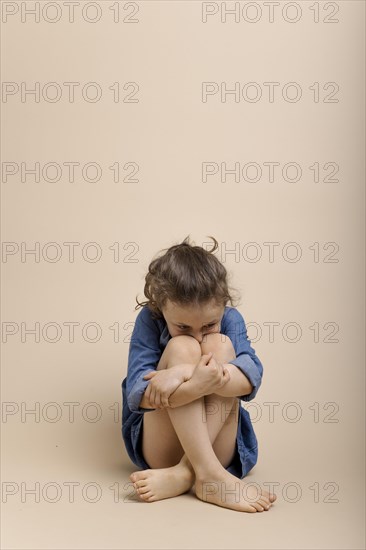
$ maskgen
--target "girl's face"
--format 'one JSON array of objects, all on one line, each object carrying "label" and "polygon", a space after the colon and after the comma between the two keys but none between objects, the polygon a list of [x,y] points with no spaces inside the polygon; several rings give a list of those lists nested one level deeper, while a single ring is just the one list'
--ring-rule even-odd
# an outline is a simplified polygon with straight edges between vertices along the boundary
[{"label": "girl's face", "polygon": [[167,300],[166,305],[162,308],[162,312],[167,324],[169,332],[172,337],[180,335],[188,335],[194,337],[200,344],[205,334],[220,332],[220,323],[224,313],[225,307],[216,304],[214,300],[202,305],[182,306]]}]

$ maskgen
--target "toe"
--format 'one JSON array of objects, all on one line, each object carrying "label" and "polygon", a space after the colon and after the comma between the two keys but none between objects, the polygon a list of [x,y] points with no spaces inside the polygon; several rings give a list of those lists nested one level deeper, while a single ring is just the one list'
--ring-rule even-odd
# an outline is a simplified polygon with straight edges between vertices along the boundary
[{"label": "toe", "polygon": [[147,481],[143,479],[144,480],[139,480],[135,482],[135,486],[139,488],[146,487],[147,483]]},{"label": "toe", "polygon": [[277,496],[275,494],[271,493],[267,492],[269,491],[262,490],[262,495],[266,497],[266,499],[270,502],[274,502],[276,500]]},{"label": "toe", "polygon": [[270,507],[270,504],[264,503],[261,501],[260,503],[265,510],[268,511]]},{"label": "toe", "polygon": [[257,510],[257,511],[262,512],[264,511],[264,509],[259,503],[255,503],[254,505]]},{"label": "toe", "polygon": [[248,511],[252,513],[256,513],[257,511],[257,509],[252,505],[250,505],[250,509]]},{"label": "toe", "polygon": [[133,482],[137,482],[146,479],[146,476],[145,471],[135,471],[137,472],[133,472],[130,476],[130,478]]},{"label": "toe", "polygon": [[140,495],[147,494],[145,493],[149,493],[151,492],[149,488],[147,487],[141,487],[137,489]]},{"label": "toe", "polygon": [[140,498],[144,499],[142,500],[148,501],[153,496],[151,492],[149,491],[143,494],[140,494]]}]

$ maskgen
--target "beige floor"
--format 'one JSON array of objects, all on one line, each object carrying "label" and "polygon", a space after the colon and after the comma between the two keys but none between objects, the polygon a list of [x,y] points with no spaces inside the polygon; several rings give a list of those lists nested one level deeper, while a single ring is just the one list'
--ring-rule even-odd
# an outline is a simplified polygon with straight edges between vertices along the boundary
[{"label": "beige floor", "polygon": [[[57,2],[63,9],[60,23],[35,22],[32,14],[24,24],[18,10],[2,28],[2,80],[30,91],[56,82],[61,88],[62,99],[53,103],[53,89],[38,102],[32,97],[10,92],[3,109],[3,160],[30,169],[40,162],[42,177],[38,183],[30,173],[23,182],[20,170],[2,186],[4,242],[10,243],[9,256],[2,261],[2,316],[12,326],[42,327],[41,341],[15,333],[4,346],[1,374],[3,414],[1,424],[1,547],[8,550],[191,549],[365,550],[364,527],[364,386],[364,274],[364,133],[365,1],[281,2],[302,5],[303,16],[297,25],[284,20],[278,1],[273,24],[265,2],[239,2],[260,5],[264,16],[255,25],[246,21],[221,23],[220,13],[203,22],[202,5],[224,6],[226,2],[174,1],[104,2],[101,22],[91,24],[80,17],[82,2],[75,2],[76,23],[67,21],[66,2]],[[210,234],[220,241],[220,255],[243,299],[240,312],[262,331],[254,345],[265,371],[258,402],[300,403],[304,415],[295,424],[277,415],[273,423],[265,416],[254,425],[259,443],[259,460],[247,481],[278,483],[278,500],[268,512],[247,515],[203,503],[190,494],[151,504],[131,500],[129,475],[135,468],[126,457],[120,431],[121,380],[127,368],[128,337],[136,317],[135,295],[142,299],[147,266],[157,251],[182,241],[189,233],[196,245],[208,244]],[[79,409],[95,401],[103,412],[100,422],[87,422]],[[98,323],[104,335],[99,342],[89,342],[82,331],[90,321]],[[96,104],[80,92],[89,83],[99,85],[103,94]],[[103,169],[101,181],[91,182],[83,173],[89,161]],[[63,327],[61,341],[52,341],[54,331],[45,336],[42,330],[51,322]],[[204,183],[201,172],[207,161],[223,168]],[[38,402],[42,411],[38,419],[18,413],[24,401],[29,410]],[[291,329],[285,340],[283,329],[295,321],[301,330],[301,338],[294,343]],[[336,423],[325,422],[328,402],[339,406]],[[289,259],[283,252],[296,243],[302,255],[298,262]],[[94,242],[101,251],[100,261],[90,260],[85,253]],[[54,182],[55,172],[42,171],[55,161],[62,170],[62,179]],[[73,423],[66,416],[66,402],[78,402]],[[58,403],[63,417],[52,423],[56,409],[43,410],[47,403]],[[122,23],[131,13],[138,3],[138,24]],[[202,85],[220,89],[204,101]],[[321,422],[312,419],[314,402],[321,405]],[[296,183],[289,163],[297,163],[302,175]],[[253,162],[262,173],[256,183],[250,167]],[[224,183],[225,172],[240,165],[240,179],[231,172]],[[77,162],[74,181],[65,166]],[[268,323],[275,322],[275,340],[269,338]],[[70,323],[76,323],[75,340],[68,337]],[[55,17],[54,2],[47,2],[49,18]],[[11,9],[28,2],[0,2]],[[119,182],[114,181],[112,167],[120,166]],[[53,243],[63,252],[59,262],[54,256]],[[126,102],[137,83],[139,97]],[[293,84],[300,90],[299,101],[293,101]],[[253,262],[252,247],[255,243],[261,253]],[[140,166],[137,176],[130,171],[129,162]],[[273,182],[269,180],[271,162],[276,166]],[[40,262],[30,252],[40,246]],[[119,3],[120,23],[112,19]],[[231,93],[240,86],[240,101]],[[110,92],[120,90],[119,102]]]},{"label": "beige floor", "polygon": [[[41,414],[39,424],[29,419],[22,423],[14,413],[2,425],[2,526],[2,549],[152,549],[170,548],[215,549],[363,549],[364,495],[362,458],[359,442],[354,440],[355,453],[348,442],[348,452],[338,450],[340,424],[313,424],[311,433],[305,422],[294,423],[256,423],[256,431],[261,448],[259,461],[248,477],[248,481],[279,483],[277,503],[267,512],[250,514],[236,512],[201,502],[193,494],[153,503],[137,502],[127,476],[135,469],[127,457],[120,436],[120,427],[117,416],[115,423],[107,401],[101,406],[105,415],[96,423],[82,421],[76,413],[74,422],[45,422]],[[38,503],[30,491],[38,482]],[[69,498],[72,481],[74,485],[74,500]],[[319,488],[319,503],[314,497],[317,484]],[[50,409],[44,415],[50,418],[56,414]],[[90,418],[95,414],[91,407],[88,413]],[[343,430],[348,420],[343,417]]]}]

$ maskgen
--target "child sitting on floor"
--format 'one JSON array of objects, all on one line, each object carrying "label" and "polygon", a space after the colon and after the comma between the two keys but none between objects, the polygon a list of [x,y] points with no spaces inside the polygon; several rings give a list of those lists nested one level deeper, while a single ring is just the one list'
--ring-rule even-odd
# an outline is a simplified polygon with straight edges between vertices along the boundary
[{"label": "child sitting on floor", "polygon": [[122,433],[127,452],[134,464],[143,470],[131,474],[130,478],[141,499],[147,503],[187,493],[194,484],[196,496],[203,501],[239,511],[254,512],[268,510],[277,496],[264,490],[255,488],[241,481],[257,462],[258,452],[257,441],[249,414],[240,404],[240,400],[249,401],[255,397],[262,381],[263,367],[248,339],[244,319],[237,309],[226,304],[234,304],[228,286],[226,269],[213,253],[219,245],[213,237],[214,247],[209,251],[189,243],[188,236],[182,243],[165,249],[165,254],[152,260],[145,278],[144,294],[148,300],[138,304],[135,309],[143,307],[137,316],[130,343],[127,374],[122,383],[123,410],[122,417]]}]

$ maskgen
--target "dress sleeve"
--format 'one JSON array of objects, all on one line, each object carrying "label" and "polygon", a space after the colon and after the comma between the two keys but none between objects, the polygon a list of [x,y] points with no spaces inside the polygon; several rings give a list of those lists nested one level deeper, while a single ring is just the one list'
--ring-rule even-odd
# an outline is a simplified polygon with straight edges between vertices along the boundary
[{"label": "dress sleeve", "polygon": [[247,336],[247,331],[244,319],[240,312],[235,308],[231,308],[227,317],[225,329],[225,334],[229,336],[232,342],[236,354],[236,358],[228,363],[239,368],[249,380],[253,388],[250,394],[239,396],[243,401],[250,401],[255,397],[261,384],[263,375],[263,366],[256,354],[254,349],[250,345],[251,343]]},{"label": "dress sleeve", "polygon": [[143,408],[139,406],[142,397],[150,380],[144,380],[143,376],[156,369],[158,363],[162,354],[159,344],[160,332],[158,327],[151,318],[149,310],[145,309],[141,310],[136,319],[130,342],[126,386],[127,402],[129,409],[133,412],[142,413],[154,410],[154,409]]}]

